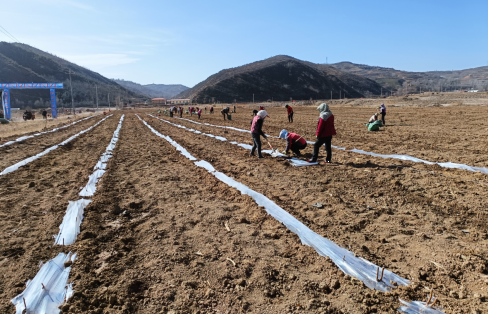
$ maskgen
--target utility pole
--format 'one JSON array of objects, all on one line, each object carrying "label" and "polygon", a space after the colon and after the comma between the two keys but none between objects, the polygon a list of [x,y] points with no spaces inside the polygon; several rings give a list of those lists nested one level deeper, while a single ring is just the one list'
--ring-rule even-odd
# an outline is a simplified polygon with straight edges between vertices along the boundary
[{"label": "utility pole", "polygon": [[253,105],[254,103],[254,92],[253,94]]},{"label": "utility pole", "polygon": [[332,101],[332,96],[333,92],[331,90],[330,94],[331,92],[331,99]]},{"label": "utility pole", "polygon": [[110,112],[110,97],[109,99],[110,93],[108,93],[108,97],[107,97],[109,109]]},{"label": "utility pole", "polygon": [[98,99],[98,93],[97,84],[96,87],[96,99],[97,111],[96,109],[97,113],[99,108]]},{"label": "utility pole", "polygon": [[381,88],[381,98],[382,96],[382,86]]},{"label": "utility pole", "polygon": [[71,93],[72,102],[72,106],[73,114],[76,115],[75,113],[74,102],[73,95],[72,86],[71,75],[71,71],[69,68],[70,87]]}]

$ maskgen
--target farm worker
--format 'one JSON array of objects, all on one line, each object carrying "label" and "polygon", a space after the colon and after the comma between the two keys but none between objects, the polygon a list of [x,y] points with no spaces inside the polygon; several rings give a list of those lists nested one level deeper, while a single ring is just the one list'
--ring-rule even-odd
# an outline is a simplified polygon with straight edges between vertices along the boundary
[{"label": "farm worker", "polygon": [[327,154],[326,158],[325,163],[330,163],[332,155],[331,144],[332,136],[336,135],[336,131],[334,125],[334,116],[326,103],[323,103],[316,109],[320,111],[320,116],[318,120],[318,124],[316,133],[317,139],[314,145],[314,150],[312,158],[307,162],[317,162],[319,150],[322,145],[325,144]]},{"label": "farm worker", "polygon": [[368,131],[379,131],[381,126],[383,126],[381,120],[376,120],[376,121],[365,124],[367,127],[368,125]]},{"label": "farm worker", "polygon": [[199,120],[201,118],[202,110],[203,109],[199,109],[197,113],[198,115]]},{"label": "farm worker", "polygon": [[227,107],[223,109],[222,108],[221,112],[223,116],[224,120],[226,120],[226,115],[229,113],[230,109],[231,108]]},{"label": "farm worker", "polygon": [[253,116],[256,116],[258,112],[258,110],[254,109],[253,112]]},{"label": "farm worker", "polygon": [[288,105],[285,106],[285,107],[287,110],[289,124],[291,122],[292,124],[293,120],[293,112],[294,114],[292,107]]},{"label": "farm worker", "polygon": [[269,117],[266,111],[261,109],[253,119],[252,121],[251,132],[253,140],[253,146],[251,150],[250,156],[255,156],[254,154],[257,148],[258,154],[258,158],[260,159],[264,159],[261,152],[261,143],[260,136],[263,136],[266,140],[267,138],[265,134],[262,130],[263,123],[265,118]]},{"label": "farm worker", "polygon": [[211,106],[210,109],[210,114],[213,114],[214,110],[213,106]]},{"label": "farm worker", "polygon": [[375,114],[369,119],[369,123],[373,123],[378,120],[378,113]]},{"label": "farm worker", "polygon": [[264,106],[260,106],[259,110],[265,110]]},{"label": "farm worker", "polygon": [[42,112],[43,119],[47,119],[47,111],[44,109]]},{"label": "farm worker", "polygon": [[205,106],[205,115],[207,112],[207,106]]},{"label": "farm worker", "polygon": [[381,118],[383,125],[387,124],[385,123],[386,107],[383,102],[377,109],[380,109],[380,111],[382,118]]},{"label": "farm worker", "polygon": [[235,103],[233,107],[234,107],[234,113],[236,113],[236,108]]},{"label": "farm worker", "polygon": [[290,149],[293,152],[295,156],[301,156],[300,150],[302,150],[306,148],[307,144],[306,140],[301,136],[295,133],[289,133],[284,129],[279,133],[279,138],[282,139],[286,140],[286,147],[284,151],[282,153],[287,155]]},{"label": "farm worker", "polygon": [[182,118],[183,110],[183,108],[181,107],[179,107],[180,113],[180,118]]}]

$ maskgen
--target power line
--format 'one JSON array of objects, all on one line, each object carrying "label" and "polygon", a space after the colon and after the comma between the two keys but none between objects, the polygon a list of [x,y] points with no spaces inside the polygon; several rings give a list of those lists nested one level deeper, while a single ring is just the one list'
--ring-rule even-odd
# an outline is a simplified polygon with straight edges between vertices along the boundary
[{"label": "power line", "polygon": [[6,33],[2,30],[0,28],[0,32],[4,34],[9,40],[11,40],[15,41],[16,40],[12,38],[14,37],[11,37]]},{"label": "power line", "polygon": [[0,25],[0,29],[1,28],[12,38],[17,42],[20,42],[17,38],[8,32],[4,27]]}]

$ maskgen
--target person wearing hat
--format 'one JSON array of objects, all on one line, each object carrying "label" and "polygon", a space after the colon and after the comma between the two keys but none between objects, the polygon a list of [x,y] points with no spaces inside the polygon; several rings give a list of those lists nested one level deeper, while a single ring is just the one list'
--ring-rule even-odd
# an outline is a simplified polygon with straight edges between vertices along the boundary
[{"label": "person wearing hat", "polygon": [[265,118],[269,117],[266,111],[262,110],[257,113],[257,115],[252,119],[251,133],[253,141],[253,146],[251,150],[250,156],[255,156],[254,154],[257,148],[257,150],[259,159],[264,159],[261,152],[261,143],[260,136],[263,136],[266,140],[267,138],[265,134],[262,130],[263,123]]},{"label": "person wearing hat", "polygon": [[331,145],[332,136],[336,135],[336,131],[334,125],[334,116],[326,103],[323,103],[316,109],[320,111],[320,116],[318,120],[318,124],[316,133],[317,139],[314,145],[314,150],[312,158],[306,162],[316,162],[318,158],[318,155],[320,147],[325,144],[327,154],[326,158],[325,163],[331,163],[332,152]]},{"label": "person wearing hat", "polygon": [[292,107],[288,105],[285,105],[285,107],[287,110],[288,119],[289,123],[293,123],[293,115],[294,113]]},{"label": "person wearing hat", "polygon": [[286,147],[284,151],[282,153],[287,155],[290,149],[293,152],[295,156],[301,156],[300,150],[302,150],[306,148],[307,144],[306,140],[301,136],[295,133],[289,133],[284,129],[279,133],[279,138],[282,139],[286,140]]}]

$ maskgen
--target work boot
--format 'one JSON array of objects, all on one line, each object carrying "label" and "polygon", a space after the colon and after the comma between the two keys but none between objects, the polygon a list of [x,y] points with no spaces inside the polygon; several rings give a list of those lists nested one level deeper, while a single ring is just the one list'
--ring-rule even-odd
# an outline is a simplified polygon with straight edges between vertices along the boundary
[{"label": "work boot", "polygon": [[257,157],[259,158],[257,159],[265,159],[265,157],[261,155]]},{"label": "work boot", "polygon": [[315,163],[316,161],[317,160],[310,159],[305,162],[311,163]]},{"label": "work boot", "polygon": [[249,156],[252,157],[256,157],[256,155],[252,153],[250,153]]},{"label": "work boot", "polygon": [[300,152],[293,152],[294,157],[301,157],[302,156]]}]

